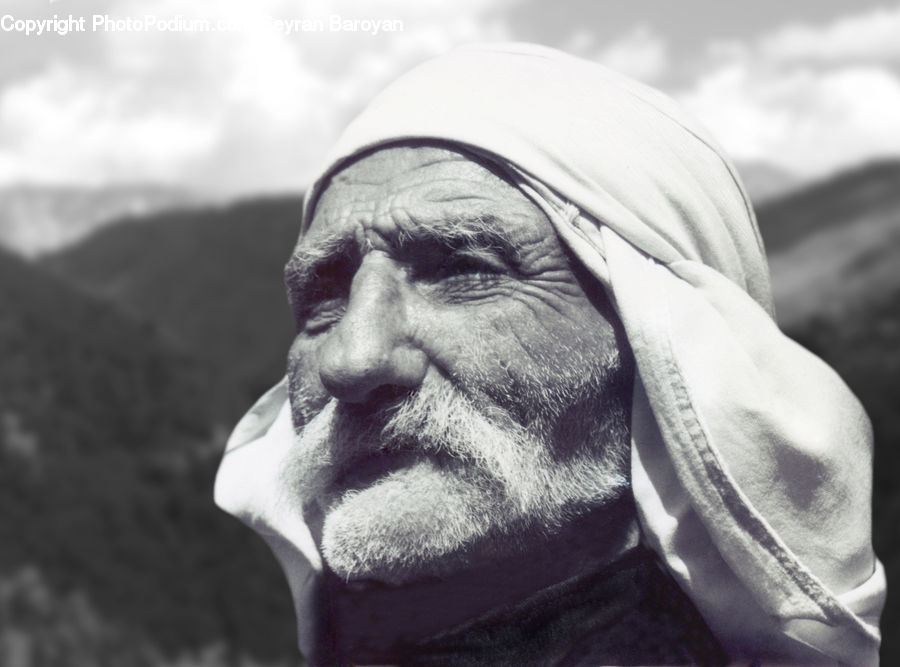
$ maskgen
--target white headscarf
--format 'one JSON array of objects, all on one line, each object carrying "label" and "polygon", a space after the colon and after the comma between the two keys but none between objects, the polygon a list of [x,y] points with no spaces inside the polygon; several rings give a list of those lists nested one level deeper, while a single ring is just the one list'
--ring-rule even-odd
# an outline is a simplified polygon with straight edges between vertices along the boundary
[{"label": "white headscarf", "polygon": [[[878,621],[885,593],[885,575],[871,548],[871,433],[868,419],[854,396],[825,364],[783,335],[773,321],[768,271],[752,208],[731,164],[704,130],[660,93],[596,65],[544,47],[508,44],[464,47],[418,67],[385,89],[344,132],[306,198],[304,230],[330,175],[364,151],[405,140],[436,140],[455,144],[498,163],[545,213],[578,258],[605,286],[623,323],[638,366],[633,409],[632,483],[645,540],[656,551],[731,656],[778,662],[878,664]],[[283,381],[258,402],[232,435],[217,480],[216,501],[265,536],[286,569],[298,607],[301,649],[314,641],[312,592],[321,561],[306,527],[278,488],[278,470],[289,453],[293,434]]]}]

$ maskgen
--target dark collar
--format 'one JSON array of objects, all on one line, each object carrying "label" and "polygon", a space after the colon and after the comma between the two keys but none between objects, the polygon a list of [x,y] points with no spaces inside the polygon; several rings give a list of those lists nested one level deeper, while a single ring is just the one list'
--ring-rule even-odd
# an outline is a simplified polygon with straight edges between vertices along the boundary
[{"label": "dark collar", "polygon": [[728,659],[692,603],[660,565],[655,553],[639,545],[602,571],[575,577],[543,590],[518,604],[500,609],[422,642],[397,648],[392,658],[393,664],[467,667],[479,665],[551,665],[566,666],[623,665],[725,665]]},{"label": "dark collar", "polygon": [[[529,562],[500,562],[447,579],[435,579],[401,587],[379,586],[348,586],[326,571],[320,590],[322,617],[318,656],[306,656],[311,665],[364,664],[431,665],[460,665],[725,664],[724,655],[692,603],[663,568],[652,551],[641,545],[631,497],[606,510],[602,517],[586,517],[573,523],[570,530],[529,555]],[[609,545],[598,553],[597,544]]]}]

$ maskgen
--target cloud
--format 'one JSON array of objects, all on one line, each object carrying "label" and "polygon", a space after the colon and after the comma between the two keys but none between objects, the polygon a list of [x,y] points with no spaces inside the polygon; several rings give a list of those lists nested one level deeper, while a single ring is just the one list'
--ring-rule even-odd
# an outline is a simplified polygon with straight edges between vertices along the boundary
[{"label": "cloud", "polygon": [[849,62],[900,61],[900,5],[892,8],[883,8],[856,15],[844,17],[824,26],[793,25],[782,28],[761,40],[758,50],[768,60],[794,62],[798,61],[845,64]]},{"label": "cloud", "polygon": [[660,35],[647,26],[638,25],[608,45],[602,46],[597,43],[596,36],[589,29],[576,30],[562,46],[563,50],[586,57],[629,76],[650,83],[657,81],[664,75],[668,67],[668,55],[666,42]]},{"label": "cloud", "polygon": [[891,60],[900,54],[900,8],[849,15],[824,26],[790,26],[777,29],[750,42],[720,42],[709,45],[705,67],[693,82],[674,95],[705,123],[736,161],[767,161],[809,179],[875,158],[900,156],[900,77]]},{"label": "cloud", "polygon": [[656,81],[665,73],[667,66],[667,51],[665,42],[658,34],[645,26],[638,26],[623,37],[601,51],[596,56],[596,60],[602,64],[638,79],[648,82]]},{"label": "cloud", "polygon": [[[299,189],[305,185],[344,125],[376,92],[399,73],[464,41],[509,39],[504,10],[513,1],[463,0],[452,6],[433,0],[374,0],[363,5],[348,0],[295,2],[284,0],[261,0],[251,3],[228,0],[196,0],[188,5],[174,0],[130,0],[96,10],[116,19],[202,19],[236,29],[197,33],[158,30],[94,32],[84,48],[91,58],[58,57],[85,35],[49,36],[46,60],[32,61],[27,71],[7,72],[6,84],[0,91],[0,181],[106,182],[139,181],[172,182],[230,194],[261,190]],[[331,15],[346,19],[401,20],[402,32],[331,31]],[[324,30],[285,32],[272,20],[321,20]]]},{"label": "cloud", "polygon": [[[66,182],[162,181],[229,194],[305,187],[342,128],[391,79],[420,62],[464,42],[514,39],[509,16],[522,0],[462,0],[452,5],[440,0],[371,0],[365,4],[348,0],[256,0],[253,4],[237,0],[90,0],[54,5],[10,0],[6,10],[23,17],[65,12],[102,13],[121,19],[147,16],[223,20],[240,29],[201,33],[149,31],[103,32],[36,39],[10,33],[2,36],[21,57],[0,62],[0,182],[28,180]],[[737,159],[762,159],[802,173],[819,173],[875,155],[900,154],[898,90],[900,7],[846,16],[829,24],[784,26],[752,40],[713,43],[698,64],[674,59],[667,36],[645,25],[637,25],[602,43],[590,28],[575,31],[561,47],[655,85],[678,81],[679,90],[671,91],[698,115]],[[332,14],[347,19],[399,19],[402,32],[303,31],[287,34],[274,28],[273,19],[321,19],[327,22]]]},{"label": "cloud", "polygon": [[37,78],[8,88],[0,101],[0,122],[5,150],[0,153],[5,173],[0,172],[0,177],[9,180],[102,183],[115,173],[130,174],[135,158],[139,155],[141,176],[154,180],[167,181],[171,168],[213,145],[215,126],[196,116],[157,109],[143,113],[129,113],[140,95],[132,84],[84,74],[60,65]]},{"label": "cloud", "polygon": [[804,176],[820,176],[845,166],[881,156],[900,156],[900,82],[892,72],[877,66],[848,66],[825,71],[803,68],[786,71],[761,70],[745,63],[734,63],[708,74],[691,90],[680,95],[680,101],[709,127],[732,157],[740,161],[767,161]]}]

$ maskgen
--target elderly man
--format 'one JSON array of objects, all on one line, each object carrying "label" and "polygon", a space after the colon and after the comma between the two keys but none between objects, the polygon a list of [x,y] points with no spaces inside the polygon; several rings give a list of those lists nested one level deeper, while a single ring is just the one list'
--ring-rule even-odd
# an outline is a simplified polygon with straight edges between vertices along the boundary
[{"label": "elderly man", "polygon": [[867,419],[853,396],[827,366],[783,336],[773,321],[765,260],[751,208],[732,168],[704,131],[661,94],[591,64],[539,46],[466,47],[419,67],[387,88],[346,131],[307,196],[301,238],[286,268],[286,283],[298,328],[285,379],[261,399],[231,436],[217,481],[216,500],[264,536],[285,568],[296,604],[301,649],[312,664],[373,663],[461,665],[725,664],[736,660],[797,664],[876,664],[885,576],[870,547],[871,443]]}]

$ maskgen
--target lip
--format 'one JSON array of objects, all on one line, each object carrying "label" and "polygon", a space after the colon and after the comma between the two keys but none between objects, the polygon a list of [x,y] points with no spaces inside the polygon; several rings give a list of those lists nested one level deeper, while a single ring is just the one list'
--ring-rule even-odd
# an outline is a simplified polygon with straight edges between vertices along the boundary
[{"label": "lip", "polygon": [[391,473],[411,465],[416,461],[421,459],[421,455],[409,450],[401,451],[378,451],[353,457],[342,466],[334,477],[332,488],[341,492],[366,488]]}]

